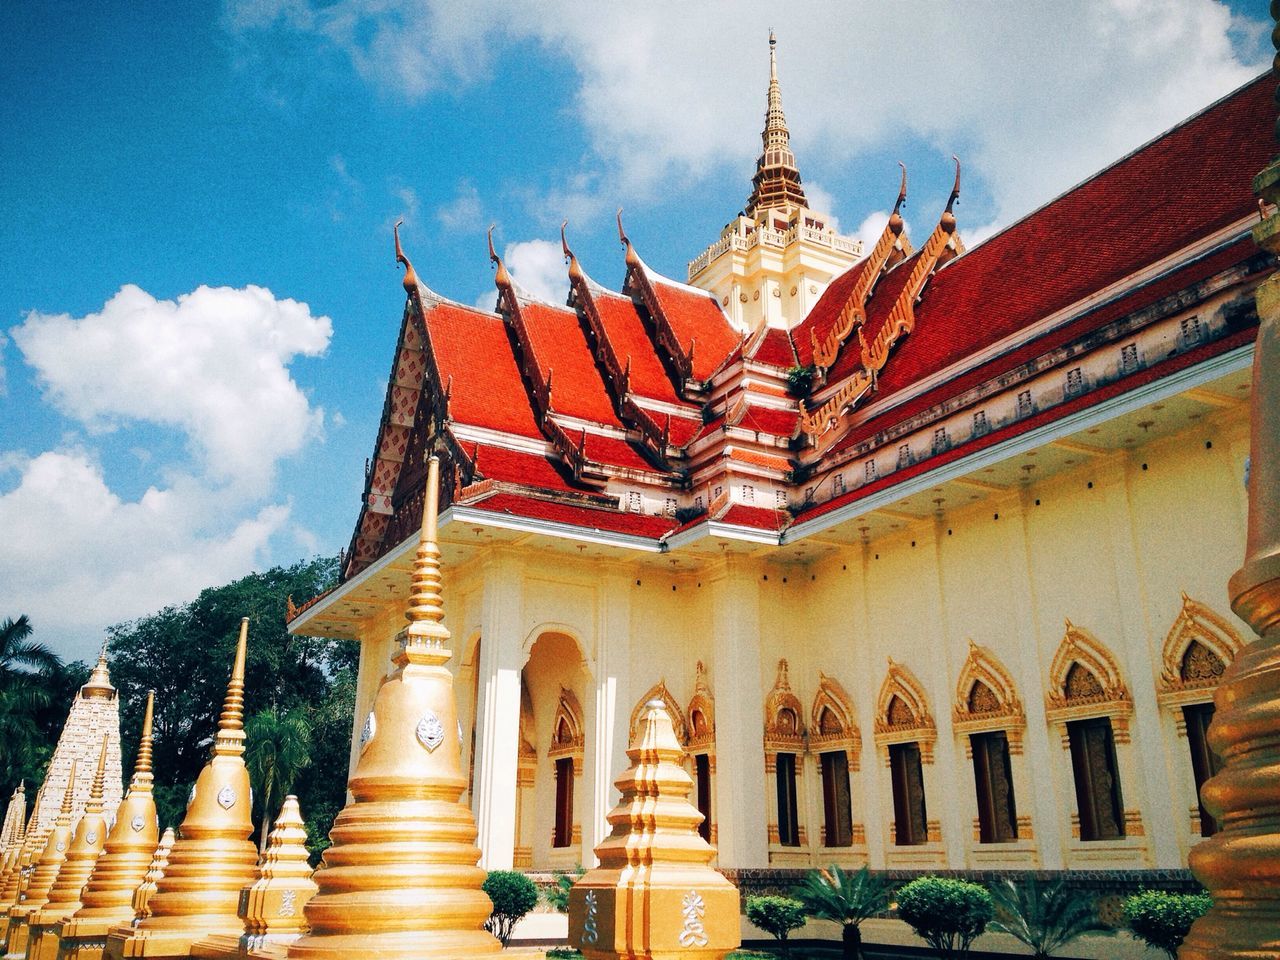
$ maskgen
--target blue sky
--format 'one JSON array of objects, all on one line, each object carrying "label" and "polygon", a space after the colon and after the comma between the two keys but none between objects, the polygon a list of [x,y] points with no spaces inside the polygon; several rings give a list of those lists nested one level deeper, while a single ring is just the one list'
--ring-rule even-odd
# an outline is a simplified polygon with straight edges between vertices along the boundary
[{"label": "blue sky", "polygon": [[404,297],[391,251],[391,223],[403,216],[405,244],[421,276],[441,293],[471,303],[492,291],[483,232],[491,221],[516,275],[535,292],[563,295],[562,268],[552,243],[565,216],[576,251],[594,278],[616,287],[623,272],[611,214],[621,204],[630,234],[649,263],[675,278],[745,201],[764,109],[768,28],[777,27],[784,102],[811,202],[829,207],[847,233],[874,230],[894,196],[899,158],[911,169],[908,226],[923,235],[944,203],[953,151],[966,163],[959,223],[973,243],[1266,68],[1266,26],[1248,2],[1093,0],[1077,4],[795,4],[782,24],[770,4],[524,4],[365,0],[73,4],[35,1],[1,5],[0,138],[0,423],[0,617],[30,613],[42,639],[72,657],[94,650],[106,624],[150,612],[247,571],[346,546],[358,508],[364,459],[372,447]]}]

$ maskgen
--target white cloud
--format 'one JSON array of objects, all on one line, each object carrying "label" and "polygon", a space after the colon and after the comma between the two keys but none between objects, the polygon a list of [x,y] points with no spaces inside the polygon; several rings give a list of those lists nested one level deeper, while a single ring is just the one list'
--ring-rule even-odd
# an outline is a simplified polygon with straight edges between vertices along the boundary
[{"label": "white cloud", "polygon": [[[779,45],[784,99],[801,168],[817,153],[845,161],[913,135],[962,157],[991,190],[1000,222],[1009,222],[1261,71],[1267,61],[1255,35],[1264,25],[1236,18],[1218,0],[1085,0],[1052,8],[988,0],[946,5],[887,4],[867,0],[838,6],[807,1],[791,5]],[[745,168],[756,154],[765,94],[765,39],[777,6],[764,1],[587,5],[578,0],[512,6],[493,0],[335,0],[331,2],[228,0],[227,24],[243,36],[275,24],[315,37],[345,52],[365,77],[411,99],[487,77],[502,42],[532,40],[572,65],[579,78],[575,105],[594,152],[582,168],[600,170],[614,196],[659,189],[674,176],[692,181]]]},{"label": "white cloud", "polygon": [[813,211],[827,215],[827,225],[839,233],[840,227],[840,221],[836,212],[837,202],[834,196],[818,183],[811,181],[805,181],[803,185],[809,207]]},{"label": "white cloud", "polygon": [[82,317],[33,311],[11,333],[26,362],[35,369],[41,389],[56,408],[98,434],[134,421],[182,430],[198,460],[200,472],[258,494],[269,488],[277,461],[296,452],[322,432],[323,410],[313,407],[287,367],[298,356],[317,357],[325,351],[333,331],[329,317],[313,316],[306,304],[274,297],[269,290],[252,285],[242,289],[201,287],[175,300],[158,300],[137,286],[126,285],[97,312]]},{"label": "white cloud", "polygon": [[8,338],[0,331],[0,397],[7,395],[7,386],[5,356],[8,343]]},{"label": "white cloud", "polygon": [[436,219],[450,231],[476,231],[484,229],[485,225],[484,221],[483,206],[476,188],[466,179],[459,183],[454,199],[438,208],[435,212]]},{"label": "white cloud", "polygon": [[[562,304],[566,301],[569,287],[568,275],[560,244],[545,240],[536,239],[513,243],[506,247],[503,258],[505,263],[516,282],[535,298],[554,304]],[[488,310],[492,306],[490,297]]]},{"label": "white cloud", "polygon": [[10,464],[21,472],[17,486],[0,496],[0,528],[6,531],[7,548],[0,552],[0,607],[29,615],[39,632],[57,648],[82,655],[91,651],[103,626],[154,611],[167,604],[191,599],[200,589],[232,579],[264,564],[269,540],[284,527],[290,513],[288,505],[270,505],[237,513],[235,499],[212,491],[187,476],[166,489],[150,488],[135,501],[126,501],[110,490],[100,468],[84,450],[51,451]]}]

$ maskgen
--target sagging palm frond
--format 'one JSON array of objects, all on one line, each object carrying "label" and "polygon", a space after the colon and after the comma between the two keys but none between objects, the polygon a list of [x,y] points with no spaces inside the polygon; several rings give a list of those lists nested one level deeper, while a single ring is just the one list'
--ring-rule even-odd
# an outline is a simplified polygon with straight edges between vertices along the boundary
[{"label": "sagging palm frond", "polygon": [[1029,947],[1037,958],[1051,957],[1055,951],[1086,933],[1108,930],[1099,918],[1092,899],[1072,889],[1062,879],[1043,887],[1033,876],[1016,882],[1007,879],[993,884],[991,890],[997,913],[989,928],[1012,936]]},{"label": "sagging palm frond", "polygon": [[260,848],[264,852],[272,818],[279,809],[286,795],[290,793],[298,776],[311,762],[311,730],[305,710],[297,708],[284,712],[272,707],[261,711],[250,718],[245,729],[247,744],[245,759],[256,793],[255,802],[261,809]]},{"label": "sagging palm frond", "polygon": [[793,895],[802,902],[811,916],[841,924],[843,932],[842,943],[844,960],[855,960],[862,957],[860,923],[887,908],[889,888],[885,881],[872,875],[866,866],[855,873],[843,872],[840,867],[834,865],[828,868],[810,871],[799,885],[793,891]]},{"label": "sagging palm frond", "polygon": [[47,704],[48,694],[43,684],[31,682],[35,678],[49,675],[63,666],[62,660],[46,645],[28,640],[33,631],[28,616],[22,615],[16,619],[6,618],[0,625],[0,689],[11,695],[14,703],[32,710]]}]

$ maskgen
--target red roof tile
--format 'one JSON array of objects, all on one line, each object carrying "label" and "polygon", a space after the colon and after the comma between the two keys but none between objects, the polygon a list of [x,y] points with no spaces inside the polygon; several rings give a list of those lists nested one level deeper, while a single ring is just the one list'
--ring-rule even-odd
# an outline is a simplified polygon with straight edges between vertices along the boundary
[{"label": "red roof tile", "polygon": [[742,418],[735,426],[780,437],[790,437],[795,433],[798,416],[796,411],[777,410],[772,408],[760,406],[748,406]]},{"label": "red roof tile", "polygon": [[450,415],[457,422],[527,437],[542,437],[510,345],[504,322],[500,317],[452,303],[425,303],[423,313],[426,330],[442,386],[451,380]]},{"label": "red roof tile", "polygon": [[802,365],[809,365],[813,360],[812,334],[820,343],[834,324],[867,262],[865,258],[834,279],[805,318],[795,329],[792,337]]},{"label": "red roof tile", "polygon": [[680,345],[687,354],[691,340],[696,342],[693,359],[693,378],[704,381],[713,374],[723,361],[741,342],[741,336],[732,329],[714,298],[710,295],[676,284],[654,272],[647,272],[661,311]]},{"label": "red roof tile", "polygon": [[779,532],[789,521],[789,515],[784,512],[768,508],[748,506],[736,503],[717,521],[721,523]]},{"label": "red roof tile", "polygon": [[559,491],[587,491],[596,492],[595,488],[582,484],[574,479],[568,467],[543,455],[513,450],[488,444],[476,444],[466,443],[463,447],[477,467],[482,478],[522,484]]},{"label": "red roof tile", "polygon": [[629,358],[631,362],[629,387],[632,391],[642,397],[672,403],[684,403],[677,394],[671,380],[658,355],[632,300],[616,294],[593,290],[591,295],[605,332],[621,369],[625,370]]},{"label": "red roof tile", "polygon": [[775,328],[768,330],[757,346],[751,357],[754,361],[779,367],[789,368],[797,365],[798,361],[791,337],[785,330]]},{"label": "red roof tile", "polygon": [[544,379],[550,374],[552,387],[551,406],[554,411],[585,420],[620,427],[620,423],[580,326],[577,313],[569,309],[531,301],[521,301],[519,305],[520,314],[531,341],[534,358]]},{"label": "red roof tile", "polygon": [[577,506],[513,494],[500,493],[469,506],[475,509],[543,520],[656,539],[679,525],[673,518]]}]

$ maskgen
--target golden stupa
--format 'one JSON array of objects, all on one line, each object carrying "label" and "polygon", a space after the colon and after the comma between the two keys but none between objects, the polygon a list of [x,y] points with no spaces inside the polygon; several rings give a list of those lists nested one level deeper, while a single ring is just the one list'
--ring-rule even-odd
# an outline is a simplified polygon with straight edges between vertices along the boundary
[{"label": "golden stupa", "polygon": [[81,907],[80,895],[102,851],[108,828],[108,819],[103,810],[105,771],[109,741],[105,735],[86,808],[77,824],[66,856],[44,906],[32,913],[28,920],[28,941],[27,960],[57,960],[62,922]]},{"label": "golden stupa", "polygon": [[338,816],[330,835],[333,841],[315,878],[320,890],[304,909],[311,930],[288,948],[289,960],[458,960],[499,953],[501,944],[483,928],[493,906],[481,888],[486,874],[478,865],[477,831],[471,810],[458,801],[468,781],[461,771],[456,698],[448,664],[450,634],[444,623],[437,527],[439,462],[431,457],[425,493],[423,523],[412,576],[411,595],[393,673],[383,681],[362,734],[363,746],[348,787],[353,798]]},{"label": "golden stupa", "polygon": [[286,798],[267,840],[267,846],[258,870],[258,879],[241,894],[240,911],[244,924],[244,933],[237,939],[218,935],[198,942],[193,947],[192,956],[204,960],[237,960],[241,958],[285,958],[287,945],[307,930],[303,908],[317,891],[306,845],[306,831],[297,798],[291,795]]},{"label": "golden stupa", "polygon": [[9,909],[17,903],[21,892],[29,878],[30,873],[48,835],[48,831],[41,831],[38,825],[40,802],[46,786],[43,783],[37,792],[32,812],[25,829],[22,844],[17,848],[12,865],[5,874],[3,887],[0,891],[0,923],[5,924],[5,928],[0,928],[0,948],[7,933],[7,923],[4,919],[7,915]]},{"label": "golden stupa", "polygon": [[188,957],[193,942],[214,933],[239,936],[242,926],[237,910],[241,890],[256,878],[257,848],[249,839],[253,829],[250,806],[250,779],[244,762],[243,697],[248,618],[242,619],[235,659],[211,758],[198,777],[178,837],[169,854],[167,868],[149,902],[151,914],[132,928],[114,928],[109,935],[105,956],[116,959],[124,957]]},{"label": "golden stupa", "polygon": [[594,850],[601,863],[575,883],[569,895],[569,940],[589,960],[672,960],[676,958],[721,958],[740,945],[739,896],[737,888],[709,865],[716,852],[696,831],[704,816],[688,801],[693,781],[680,764],[685,757],[662,699],[648,702],[636,740],[626,752],[633,765],[615,781],[622,798],[608,816],[613,832]]},{"label": "golden stupa", "polygon": [[82,905],[64,924],[61,931],[62,952],[58,960],[101,960],[108,930],[118,924],[131,922],[135,916],[133,901],[136,890],[144,880],[158,842],[157,814],[152,789],[152,733],[154,692],[149,690],[134,772],[127,795],[116,811],[115,821],[106,838],[104,848],[81,894]]},{"label": "golden stupa", "polygon": [[175,842],[175,833],[173,827],[167,827],[159,841],[142,882],[134,892],[132,899],[133,916],[138,920],[151,916],[150,900],[156,891],[167,867],[169,854]]},{"label": "golden stupa", "polygon": [[15,790],[6,808],[3,822],[0,826],[0,854],[7,854],[16,841],[21,835],[26,815],[25,781],[21,781]]},{"label": "golden stupa", "polygon": [[69,770],[69,775],[59,813],[45,842],[43,850],[18,897],[18,902],[10,909],[6,934],[4,960],[25,960],[28,940],[28,920],[30,915],[44,906],[66,856],[72,837],[72,823],[76,776],[76,761],[72,760]]}]

